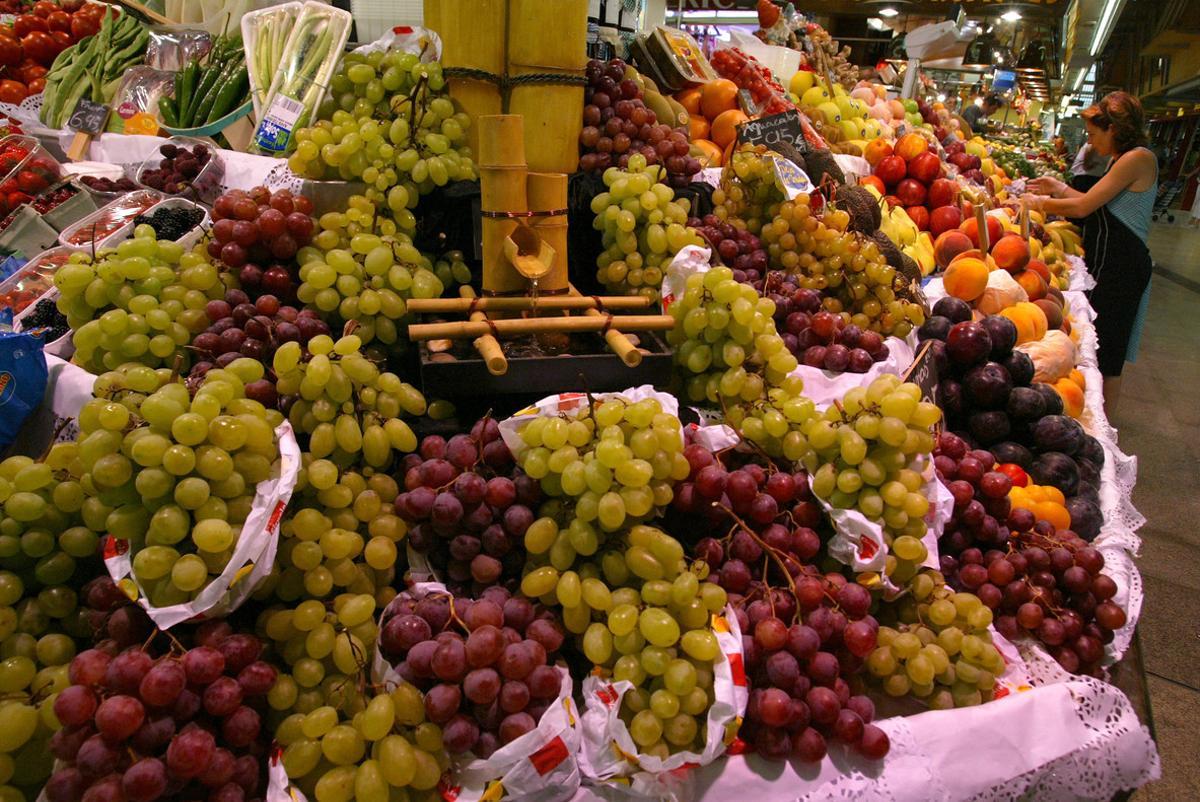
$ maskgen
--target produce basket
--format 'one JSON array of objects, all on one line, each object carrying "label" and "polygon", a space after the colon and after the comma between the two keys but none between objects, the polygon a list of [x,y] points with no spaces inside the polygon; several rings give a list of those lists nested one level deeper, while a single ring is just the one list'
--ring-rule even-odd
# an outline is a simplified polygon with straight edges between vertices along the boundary
[{"label": "produce basket", "polygon": [[148,210],[165,197],[160,192],[148,189],[141,189],[118,198],[64,230],[58,237],[58,242],[63,246],[77,250],[86,250],[96,247],[103,247],[111,241],[117,241],[124,238],[122,232],[136,216]]},{"label": "produce basket", "polygon": [[27,307],[52,290],[54,274],[60,266],[65,263],[75,250],[61,247],[52,247],[36,256],[14,274],[0,283],[0,306],[10,315],[18,315]]},{"label": "produce basket", "polygon": [[53,246],[59,234],[44,218],[28,204],[23,204],[0,222],[0,247],[25,254],[35,254]]},{"label": "produce basket", "polygon": [[72,179],[68,179],[50,188],[47,193],[49,195],[69,188],[74,191],[72,195],[43,213],[43,220],[55,229],[60,232],[75,222],[97,211],[99,207],[94,196],[81,184]]},{"label": "produce basket", "polygon": [[[193,151],[198,145],[208,149],[209,158],[196,175],[189,178],[186,186],[181,192],[173,193],[162,190],[163,194],[194,198],[202,203],[211,204],[220,193],[225,173],[224,163],[213,143],[187,136],[173,136],[164,143],[188,148]],[[134,181],[141,186],[152,189],[146,182],[146,175],[148,171],[159,168],[166,159],[158,152],[143,161],[136,171]]]},{"label": "produce basket", "polygon": [[63,177],[64,171],[58,161],[34,137],[23,135],[11,135],[0,139],[0,169],[5,175],[0,181],[0,215],[6,214],[18,205],[39,194]]},{"label": "produce basket", "polygon": [[184,138],[213,137],[224,132],[237,122],[251,115],[254,109],[253,101],[247,101],[221,118],[206,125],[194,128],[176,128],[165,125],[160,126],[174,138]]}]

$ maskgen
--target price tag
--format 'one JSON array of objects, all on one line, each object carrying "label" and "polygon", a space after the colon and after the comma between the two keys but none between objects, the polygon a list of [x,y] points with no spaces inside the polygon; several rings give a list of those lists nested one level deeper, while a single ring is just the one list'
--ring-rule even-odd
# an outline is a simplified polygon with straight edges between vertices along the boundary
[{"label": "price tag", "polygon": [[67,127],[79,133],[98,135],[105,127],[110,110],[107,105],[96,103],[85,97],[81,97],[68,120]]},{"label": "price tag", "polygon": [[808,175],[790,160],[777,155],[771,154],[771,158],[773,171],[787,198],[792,201],[801,194],[811,194],[814,188]]},{"label": "price tag", "polygon": [[303,103],[278,93],[265,114],[256,131],[255,142],[263,150],[273,152],[282,152],[287,149],[294,127],[304,110]]},{"label": "price tag", "polygon": [[777,148],[782,142],[792,146],[802,153],[808,150],[807,143],[804,138],[800,113],[794,109],[780,114],[771,115],[746,122],[737,127],[737,138],[740,143],[759,144],[778,152]]}]

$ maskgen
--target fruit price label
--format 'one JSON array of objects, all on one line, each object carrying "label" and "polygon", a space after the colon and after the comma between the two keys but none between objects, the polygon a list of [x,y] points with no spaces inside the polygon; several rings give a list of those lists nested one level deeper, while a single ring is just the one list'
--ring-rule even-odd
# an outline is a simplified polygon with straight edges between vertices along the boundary
[{"label": "fruit price label", "polygon": [[95,135],[100,133],[104,129],[110,110],[107,105],[96,103],[87,98],[81,97],[75,107],[67,123],[68,128],[77,132]]},{"label": "fruit price label", "polygon": [[802,156],[808,149],[807,143],[804,137],[800,113],[796,109],[781,113],[760,118],[741,124],[737,129],[737,138],[739,143],[761,145],[788,158],[792,158],[794,152],[799,152]]}]

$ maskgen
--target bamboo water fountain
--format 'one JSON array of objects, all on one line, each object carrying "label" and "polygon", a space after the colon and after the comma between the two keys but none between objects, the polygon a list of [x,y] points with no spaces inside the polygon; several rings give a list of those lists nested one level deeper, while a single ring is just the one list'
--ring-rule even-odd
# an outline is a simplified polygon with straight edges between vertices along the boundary
[{"label": "bamboo water fountain", "polygon": [[[426,343],[470,338],[492,377],[504,376],[510,368],[502,342],[516,337],[555,338],[569,342],[569,336],[597,332],[625,369],[638,369],[647,353],[622,332],[648,332],[669,330],[674,324],[670,315],[636,314],[647,311],[652,301],[641,297],[581,295],[568,281],[567,174],[529,171],[526,163],[523,118],[519,115],[486,115],[479,117],[482,244],[482,294],[478,298],[472,288],[464,286],[458,299],[411,299],[408,310],[417,314],[466,315],[466,320],[410,324],[409,339]],[[535,359],[560,360],[559,356],[543,356]],[[669,366],[669,351],[662,349]],[[611,363],[612,355],[599,355]]]}]

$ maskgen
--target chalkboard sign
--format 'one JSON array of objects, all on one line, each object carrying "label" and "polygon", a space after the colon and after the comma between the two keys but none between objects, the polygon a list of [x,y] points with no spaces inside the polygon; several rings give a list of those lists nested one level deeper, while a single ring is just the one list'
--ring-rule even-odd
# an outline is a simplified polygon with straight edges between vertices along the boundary
[{"label": "chalkboard sign", "polygon": [[[932,351],[932,339],[922,345],[913,363],[903,376],[903,381],[915,383],[920,389],[922,394],[922,400],[936,404],[936,389],[938,382],[938,371]],[[940,422],[937,428],[941,430]]]},{"label": "chalkboard sign", "polygon": [[75,107],[67,123],[68,128],[77,132],[95,135],[100,133],[104,129],[110,110],[107,105],[96,103],[87,98],[81,97]]},{"label": "chalkboard sign", "polygon": [[801,116],[798,111],[793,110],[749,121],[737,127],[737,138],[739,143],[760,144],[787,157],[791,155],[779,148],[789,146],[797,150],[802,154],[809,149],[804,137]]}]

